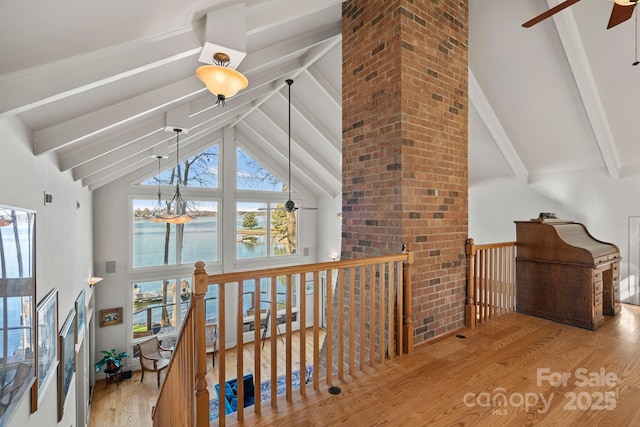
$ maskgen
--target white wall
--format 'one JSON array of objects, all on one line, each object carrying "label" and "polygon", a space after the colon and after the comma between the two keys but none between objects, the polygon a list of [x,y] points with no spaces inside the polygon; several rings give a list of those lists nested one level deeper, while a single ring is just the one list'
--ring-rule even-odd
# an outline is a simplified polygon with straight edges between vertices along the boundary
[{"label": "white wall", "polygon": [[[68,314],[74,307],[75,301],[81,290],[85,288],[87,301],[91,298],[91,290],[86,282],[92,273],[92,240],[91,221],[92,215],[91,194],[78,183],[73,181],[69,173],[61,173],[58,169],[55,159],[50,156],[34,157],[31,147],[32,133],[15,117],[0,119],[0,133],[2,137],[2,152],[0,159],[0,204],[29,209],[36,211],[36,301],[40,301],[52,288],[58,287],[58,327],[62,325]],[[9,424],[24,427],[57,426],[57,378],[49,384],[38,410],[30,414],[30,397],[27,393],[20,403]],[[76,426],[76,394],[75,384],[72,384],[68,395],[64,416],[59,426]],[[44,205],[43,196],[45,191],[53,196],[53,203]],[[76,208],[77,201],[81,207]]]},{"label": "white wall", "polygon": [[556,212],[559,218],[583,223],[596,239],[615,244],[620,247],[622,257],[621,282],[628,276],[628,217],[640,215],[639,176],[629,177],[613,180],[608,177],[605,170],[589,170],[587,171],[539,175],[531,178],[529,186],[519,184],[514,178],[500,178],[471,182],[469,186],[469,235],[478,244],[515,240],[515,220],[528,220],[537,217],[540,212]]},{"label": "white wall", "polygon": [[341,241],[342,221],[337,214],[342,212],[342,196],[341,194],[332,199],[327,196],[318,198],[318,227],[317,231],[318,253],[317,262],[332,261],[330,254],[337,255],[337,260],[340,260],[341,248]]}]

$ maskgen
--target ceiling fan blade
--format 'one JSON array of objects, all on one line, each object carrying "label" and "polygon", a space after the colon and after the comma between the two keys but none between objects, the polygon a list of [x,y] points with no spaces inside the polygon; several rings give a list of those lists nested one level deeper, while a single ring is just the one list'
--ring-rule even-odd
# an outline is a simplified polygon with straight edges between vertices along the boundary
[{"label": "ceiling fan blade", "polygon": [[528,28],[550,17],[555,14],[576,3],[581,0],[567,0],[563,2],[552,8],[532,19],[522,24],[523,27]]},{"label": "ceiling fan blade", "polygon": [[614,3],[607,29],[609,29],[631,18],[634,12],[635,4],[626,6],[622,6],[616,3]]}]

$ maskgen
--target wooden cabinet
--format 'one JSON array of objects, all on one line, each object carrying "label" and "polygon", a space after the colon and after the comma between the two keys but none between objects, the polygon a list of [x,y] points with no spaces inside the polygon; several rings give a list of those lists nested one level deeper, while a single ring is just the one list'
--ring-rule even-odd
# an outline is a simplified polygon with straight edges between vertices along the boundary
[{"label": "wooden cabinet", "polygon": [[620,254],[617,245],[599,241],[591,236],[584,225],[575,222],[555,220],[533,220],[516,222],[517,244],[516,273],[516,311],[572,325],[595,330],[604,324],[604,315],[614,315],[620,312],[619,281]]}]

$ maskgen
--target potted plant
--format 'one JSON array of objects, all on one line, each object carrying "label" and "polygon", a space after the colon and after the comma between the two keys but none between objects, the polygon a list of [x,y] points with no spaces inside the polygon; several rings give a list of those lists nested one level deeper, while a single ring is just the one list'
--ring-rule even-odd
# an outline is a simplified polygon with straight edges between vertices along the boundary
[{"label": "potted plant", "polygon": [[114,371],[121,366],[121,359],[129,357],[127,353],[123,352],[117,353],[115,349],[108,350],[102,350],[101,353],[105,356],[95,364],[95,369],[98,373],[106,364],[107,370]]}]

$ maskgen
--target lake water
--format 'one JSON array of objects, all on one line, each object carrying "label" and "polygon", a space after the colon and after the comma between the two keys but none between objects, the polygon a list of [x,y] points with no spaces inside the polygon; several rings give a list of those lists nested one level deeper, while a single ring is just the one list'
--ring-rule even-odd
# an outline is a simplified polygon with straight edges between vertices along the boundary
[{"label": "lake water", "polygon": [[[23,211],[17,211],[17,240],[14,230],[14,224],[0,228],[0,233],[2,240],[0,262],[0,278],[12,279],[25,279],[32,284],[31,274],[32,270],[31,257],[32,246],[30,242],[29,224]],[[0,319],[5,319],[6,325],[4,329],[6,333],[6,356],[4,352],[4,345],[0,345],[0,358],[10,362],[22,360],[23,349],[30,347],[29,331],[33,325],[25,321],[22,315],[23,309],[29,314],[35,306],[34,298],[20,295],[20,291],[16,290],[12,295],[7,295],[5,299],[0,298]],[[4,292],[11,292],[11,286],[7,286],[6,282]],[[20,267],[18,253],[22,262],[22,273]],[[4,210],[0,213],[8,213]],[[15,284],[20,282],[16,280]]]},{"label": "lake water", "polygon": [[[199,260],[210,261],[218,261],[218,233],[217,218],[201,217],[185,224],[183,234],[182,264],[191,264]],[[155,223],[144,220],[134,221],[134,267],[158,266],[163,265],[166,225],[162,223]],[[266,256],[267,252],[266,236],[257,236],[255,243],[242,243],[242,235],[238,234],[236,244],[237,259],[245,259]],[[140,294],[150,298],[155,295],[162,296],[162,280],[157,281],[141,282],[134,284]],[[215,293],[213,289],[205,295],[206,311],[206,317],[210,320],[217,316],[217,302]],[[161,317],[160,300],[156,303],[146,303],[144,308],[159,307],[151,310],[151,319],[153,323],[160,321]],[[169,263],[175,263],[175,227],[171,226],[171,231],[169,249]],[[147,310],[134,315],[134,324],[147,324]],[[246,294],[243,298],[243,305],[245,312],[254,305],[251,296]],[[278,301],[284,301],[285,285],[278,283]],[[258,228],[265,228],[265,218],[257,216]],[[244,285],[245,292],[253,290],[253,281]],[[191,289],[191,276],[180,278],[180,282],[186,281]],[[268,284],[265,278],[261,286],[261,291],[267,292]],[[237,229],[241,229],[243,220],[240,216],[236,222]],[[175,286],[175,278],[168,277],[171,286]],[[283,250],[283,245],[276,245],[274,251]],[[173,303],[173,295],[169,295],[167,302]],[[134,312],[144,307],[139,305],[134,308]],[[263,294],[261,300],[270,298]],[[169,307],[169,317],[174,310]],[[268,304],[262,303],[262,308],[266,308]],[[187,309],[185,305],[183,311]]]}]

